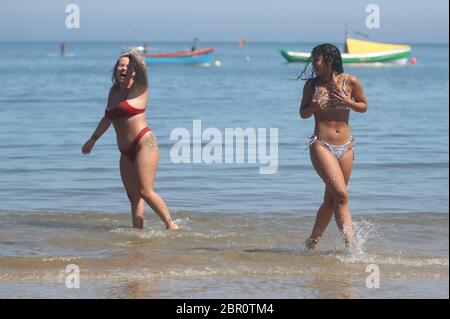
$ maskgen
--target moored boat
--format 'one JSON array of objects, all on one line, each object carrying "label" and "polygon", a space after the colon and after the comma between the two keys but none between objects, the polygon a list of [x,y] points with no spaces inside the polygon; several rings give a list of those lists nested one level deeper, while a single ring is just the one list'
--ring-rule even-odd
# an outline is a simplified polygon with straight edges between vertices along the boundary
[{"label": "moored boat", "polygon": [[[348,38],[346,40],[346,46],[349,52],[342,53],[342,57],[343,63],[350,64],[375,66],[389,64],[406,64],[410,55],[411,50],[410,46],[374,42]],[[296,63],[305,63],[309,61],[310,56],[310,52],[293,51],[280,48],[278,50],[283,57],[289,62]]]},{"label": "moored boat", "polygon": [[213,56],[214,48],[205,48],[189,51],[183,51],[163,53],[141,53],[144,57],[147,64],[182,64],[193,65],[210,66],[214,59],[214,54]]}]

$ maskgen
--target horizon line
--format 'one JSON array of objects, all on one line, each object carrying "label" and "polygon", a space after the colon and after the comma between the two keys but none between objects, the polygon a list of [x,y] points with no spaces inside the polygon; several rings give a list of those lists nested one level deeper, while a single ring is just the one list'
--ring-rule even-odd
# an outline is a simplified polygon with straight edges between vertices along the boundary
[{"label": "horizon line", "polygon": [[[151,40],[126,40],[122,41],[118,40],[99,40],[95,39],[85,40],[1,40],[0,38],[0,43],[68,43],[90,43],[94,42],[109,43],[134,43],[138,42],[145,43],[165,43],[182,42],[191,43],[193,40]],[[304,40],[300,41],[294,40],[250,40],[244,39],[249,43],[294,43],[301,44],[322,43],[329,42],[334,43],[338,42],[340,43],[344,43],[343,39],[339,40],[310,40],[306,41]],[[430,41],[425,41],[421,41],[403,42],[397,42],[395,43],[424,44],[430,44],[449,45],[449,41],[444,42]],[[239,42],[239,38],[238,40],[202,40],[198,42],[227,43],[235,43]],[[362,39],[363,40],[378,42],[392,43],[394,42],[384,40]]]}]

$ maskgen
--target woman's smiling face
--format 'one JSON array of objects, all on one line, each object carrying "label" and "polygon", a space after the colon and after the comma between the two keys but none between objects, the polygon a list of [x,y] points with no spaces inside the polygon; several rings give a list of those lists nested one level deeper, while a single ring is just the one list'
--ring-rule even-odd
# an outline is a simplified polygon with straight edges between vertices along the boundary
[{"label": "woman's smiling face", "polygon": [[130,81],[134,74],[134,70],[133,70],[129,67],[129,63],[130,61],[128,57],[121,57],[119,60],[116,70],[116,77],[119,83],[126,83]]}]

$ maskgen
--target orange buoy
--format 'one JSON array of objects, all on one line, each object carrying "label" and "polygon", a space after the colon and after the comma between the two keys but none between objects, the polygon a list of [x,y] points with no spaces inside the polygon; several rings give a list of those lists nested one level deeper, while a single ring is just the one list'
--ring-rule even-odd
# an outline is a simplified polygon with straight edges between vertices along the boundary
[{"label": "orange buoy", "polygon": [[417,65],[417,61],[416,57],[412,57],[411,60],[411,64],[415,65],[416,63]]},{"label": "orange buoy", "polygon": [[243,39],[239,40],[239,46],[242,47],[246,45],[247,43],[247,41]]}]

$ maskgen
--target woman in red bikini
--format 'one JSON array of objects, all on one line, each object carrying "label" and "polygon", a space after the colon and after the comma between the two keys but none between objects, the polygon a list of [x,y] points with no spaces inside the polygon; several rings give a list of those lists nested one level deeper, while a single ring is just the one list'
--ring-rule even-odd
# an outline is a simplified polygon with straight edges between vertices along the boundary
[{"label": "woman in red bikini", "polygon": [[[338,227],[343,235],[346,247],[355,248],[355,242],[353,236],[352,221],[348,203],[348,191],[347,186],[351,176],[354,153],[355,140],[351,134],[349,126],[350,110],[362,113],[367,110],[367,103],[363,88],[356,76],[344,72],[340,51],[336,46],[329,44],[321,44],[312,50],[310,61],[306,66],[299,78],[307,81],[304,87],[299,114],[304,119],[314,116],[315,122],[315,129],[309,144],[311,161],[316,171],[325,183],[325,192],[323,202],[317,213],[316,220],[311,234],[305,245],[310,249],[315,249],[327,226],[334,215]],[[312,64],[311,73],[307,71]]]},{"label": "woman in red bikini", "polygon": [[120,161],[121,177],[131,204],[133,227],[143,228],[144,216],[144,201],[148,203],[159,216],[165,224],[167,229],[173,230],[178,228],[171,218],[167,207],[163,199],[154,191],[153,186],[159,159],[159,150],[155,136],[147,125],[145,114],[145,110],[147,103],[148,90],[147,71],[144,62],[134,54],[128,53],[120,56],[115,65],[112,77],[113,85],[110,90],[105,115],[100,121],[95,131],[87,142],[82,146],[82,154],[90,153],[96,142],[109,127],[112,122],[116,132],[117,142],[121,154]]}]

